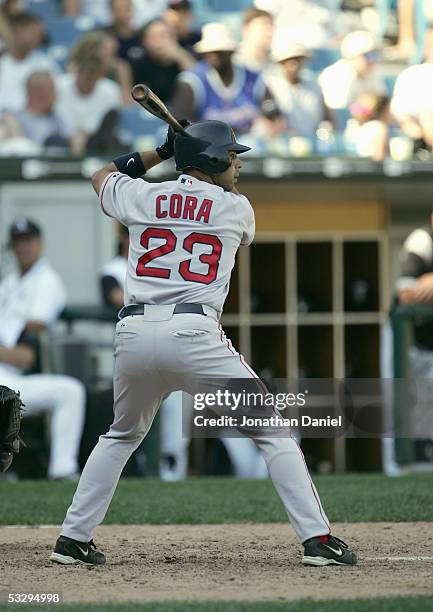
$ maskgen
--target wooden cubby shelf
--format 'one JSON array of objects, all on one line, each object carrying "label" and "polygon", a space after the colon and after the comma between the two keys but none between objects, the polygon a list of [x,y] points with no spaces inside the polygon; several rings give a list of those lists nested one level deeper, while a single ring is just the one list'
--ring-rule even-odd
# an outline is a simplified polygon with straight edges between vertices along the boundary
[{"label": "wooden cubby shelf", "polygon": [[[259,233],[250,248],[239,250],[226,307],[222,321],[227,335],[256,371],[279,378],[366,378],[379,376],[379,348],[380,328],[386,318],[387,239],[385,231],[377,229],[372,231],[298,232],[282,233],[274,232]],[[350,440],[310,439],[302,442],[313,467],[320,471],[344,471],[348,469],[377,469],[381,463],[378,441],[364,440]],[[367,458],[355,457],[355,449],[363,445],[372,451]]]}]

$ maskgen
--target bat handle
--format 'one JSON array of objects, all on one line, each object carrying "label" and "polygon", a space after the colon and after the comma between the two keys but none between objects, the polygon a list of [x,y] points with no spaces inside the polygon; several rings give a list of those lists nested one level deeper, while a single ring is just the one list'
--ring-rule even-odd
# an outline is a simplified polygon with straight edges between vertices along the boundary
[{"label": "bat handle", "polygon": [[180,133],[184,135],[187,135],[183,126],[178,122],[176,118],[169,114],[167,117],[167,123],[172,127],[175,132]]}]

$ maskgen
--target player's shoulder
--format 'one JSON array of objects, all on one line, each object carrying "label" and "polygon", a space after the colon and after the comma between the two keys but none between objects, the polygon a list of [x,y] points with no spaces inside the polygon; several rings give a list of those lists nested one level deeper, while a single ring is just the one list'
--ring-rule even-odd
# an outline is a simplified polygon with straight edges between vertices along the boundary
[{"label": "player's shoulder", "polygon": [[[177,187],[182,186],[186,184],[181,181],[180,177],[176,178],[178,179],[167,180],[151,183],[155,188],[159,188],[168,190],[173,189]],[[190,184],[188,184],[189,188]]]},{"label": "player's shoulder", "polygon": [[429,261],[433,259],[433,231],[429,228],[418,228],[413,230],[406,239],[403,245],[403,251],[414,253],[423,259]]},{"label": "player's shoulder", "polygon": [[224,192],[223,197],[227,200],[231,201],[234,204],[241,206],[247,206],[251,207],[251,205],[250,201],[245,195],[241,193],[229,192]]},{"label": "player's shoulder", "polygon": [[28,66],[38,68],[41,70],[49,70],[55,73],[59,73],[58,67],[56,63],[47,53],[40,49],[34,49],[27,57],[25,61]]},{"label": "player's shoulder", "polygon": [[324,68],[320,74],[319,79],[328,77],[329,78],[335,75],[345,74],[353,72],[353,68],[349,62],[343,58],[338,60],[332,64]]},{"label": "player's shoulder", "polygon": [[254,80],[258,79],[261,75],[261,73],[246,66],[243,62],[238,60],[234,60],[233,64],[236,72],[238,73],[238,76],[242,76],[248,80]]},{"label": "player's shoulder", "polygon": [[64,73],[66,74],[61,74],[56,77],[55,82],[58,95],[59,94],[68,94],[73,92],[74,86],[74,76],[70,73]]},{"label": "player's shoulder", "polygon": [[20,278],[17,272],[14,271],[9,273],[2,278],[0,282],[0,292],[7,291],[14,285],[18,283]]},{"label": "player's shoulder", "polygon": [[103,181],[101,189],[105,187],[110,181],[112,185],[116,184],[116,189],[125,186],[129,188],[134,188],[138,190],[141,188],[145,189],[151,187],[155,183],[151,183],[142,178],[132,178],[128,176],[128,175],[118,171],[115,171],[108,174]]},{"label": "player's shoulder", "polygon": [[75,81],[74,76],[72,73],[61,73],[63,74],[59,74],[56,78],[56,85],[65,86],[71,86],[73,85]]},{"label": "player's shoulder", "polygon": [[195,65],[188,69],[182,72],[181,74],[194,74],[198,75],[203,76],[208,72],[209,72],[210,68],[209,64],[205,61],[203,60],[199,60],[199,61],[195,63]]},{"label": "player's shoulder", "polygon": [[113,94],[117,95],[121,92],[121,88],[117,83],[110,79],[103,77],[97,83],[100,93],[109,94]]},{"label": "player's shoulder", "polygon": [[63,287],[63,282],[59,274],[51,265],[46,259],[40,259],[37,263],[33,271],[32,278],[35,283],[47,283],[52,284]]},{"label": "player's shoulder", "polygon": [[192,178],[183,175],[174,180],[168,180],[148,183],[148,189],[153,192],[157,194],[172,194],[185,193],[185,195],[194,195],[195,191],[194,187],[198,188],[197,187]]}]

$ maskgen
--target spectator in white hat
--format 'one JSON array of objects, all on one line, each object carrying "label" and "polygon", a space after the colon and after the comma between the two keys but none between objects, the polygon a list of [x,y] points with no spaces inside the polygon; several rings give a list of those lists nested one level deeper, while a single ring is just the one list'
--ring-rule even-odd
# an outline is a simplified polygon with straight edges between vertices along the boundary
[{"label": "spectator in white hat", "polygon": [[248,133],[260,112],[260,104],[266,96],[266,90],[260,75],[233,61],[233,57],[237,44],[229,29],[221,23],[209,23],[203,27],[201,40],[194,46],[194,50],[201,56],[202,60],[191,70],[179,74],[173,104],[174,115],[194,121],[207,120],[222,120],[230,124],[237,133]]},{"label": "spectator in white hat", "polygon": [[378,63],[378,51],[376,43],[371,33],[366,31],[354,31],[347,35],[341,43],[341,53],[343,57],[335,63],[325,69],[319,77],[319,83],[322,89],[325,101],[328,107],[332,109],[340,109],[347,108],[360,94],[367,93],[382,96],[386,95],[386,85],[383,73]]},{"label": "spectator in white hat", "polygon": [[433,96],[432,87],[427,85],[433,81],[433,35],[431,31],[427,37],[424,55],[425,59],[424,63],[409,67],[402,71],[396,81],[391,102],[391,111],[395,119],[399,122],[401,129],[421,147],[427,145],[431,150],[433,143]]},{"label": "spectator in white hat", "polygon": [[15,221],[9,231],[9,246],[16,260],[17,268],[1,280],[0,286],[0,379],[2,384],[18,390],[25,405],[24,418],[35,414],[50,413],[50,458],[47,476],[52,479],[75,479],[79,470],[78,457],[81,437],[84,423],[86,395],[84,385],[79,381],[69,376],[41,372],[40,333],[46,332],[57,320],[66,305],[66,295],[62,280],[43,256],[44,246],[41,227],[30,219],[22,218]]},{"label": "spectator in white hat", "polygon": [[306,60],[310,57],[310,53],[302,46],[287,39],[284,29],[276,34],[272,48],[272,60],[276,63],[265,72],[264,79],[281,112],[286,116],[287,120],[289,133],[307,138],[311,140],[315,138],[315,133],[320,122],[329,118],[329,112],[325,105],[320,87],[315,79],[302,70]]}]

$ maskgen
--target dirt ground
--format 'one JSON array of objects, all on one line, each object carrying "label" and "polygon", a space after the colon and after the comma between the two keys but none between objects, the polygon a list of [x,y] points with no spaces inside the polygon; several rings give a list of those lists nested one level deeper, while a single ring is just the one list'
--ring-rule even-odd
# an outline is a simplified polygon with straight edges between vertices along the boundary
[{"label": "dirt ground", "polygon": [[338,598],[425,594],[433,594],[433,523],[373,523],[334,525],[334,533],[351,544],[359,552],[359,565],[353,568],[332,566],[323,568],[307,568],[300,564],[301,550],[291,529],[285,524],[260,524],[149,526],[101,526],[94,538],[107,557],[107,565],[96,568],[57,565],[47,560],[59,529],[53,528],[0,528],[0,591],[63,591],[65,602],[80,601],[144,601],[173,599],[182,600],[288,600],[300,598]]}]

